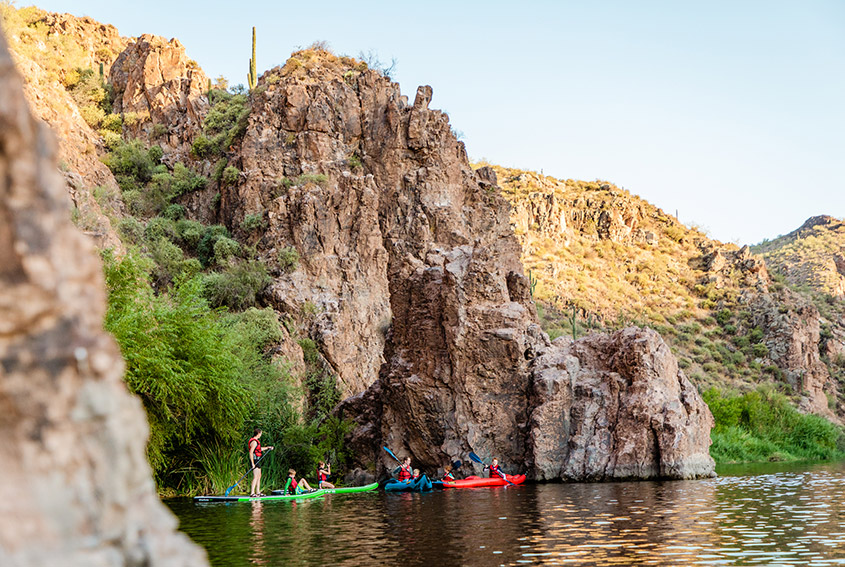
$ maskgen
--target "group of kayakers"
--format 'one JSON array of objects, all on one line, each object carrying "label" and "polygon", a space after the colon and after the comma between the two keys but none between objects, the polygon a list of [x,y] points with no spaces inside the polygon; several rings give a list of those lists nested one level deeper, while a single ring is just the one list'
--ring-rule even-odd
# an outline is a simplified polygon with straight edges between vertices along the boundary
[{"label": "group of kayakers", "polygon": [[[273,446],[262,447],[260,441],[263,431],[259,428],[255,428],[253,436],[248,441],[248,457],[253,473],[253,478],[250,489],[250,497],[266,496],[260,491],[261,473],[261,460],[264,453],[273,450]],[[289,469],[288,479],[285,488],[285,493],[300,494],[314,490],[303,476],[297,481],[295,469]],[[327,480],[331,474],[331,463],[320,461],[317,469],[318,489],[333,489],[336,487]]]},{"label": "group of kayakers", "polygon": [[[412,469],[411,464],[411,456],[406,456],[398,468],[393,471],[399,481],[409,483],[419,478],[420,474],[420,469]],[[498,459],[494,457],[489,465],[484,465],[484,470],[489,472],[491,477],[497,476],[503,479],[507,478],[505,473],[501,470],[498,463]],[[441,480],[447,482],[456,480],[451,465],[446,465]]]},{"label": "group of kayakers", "polygon": [[[250,489],[250,497],[266,496],[260,491],[261,473],[261,460],[265,452],[271,451],[275,448],[271,446],[262,447],[260,441],[263,431],[259,428],[255,428],[253,436],[248,440],[248,456],[253,473],[253,477]],[[303,476],[298,479],[295,469],[289,469],[288,479],[284,490],[286,494],[301,494],[314,490]],[[420,470],[411,467],[411,457],[407,456],[393,472],[400,482],[411,483],[420,478]],[[317,489],[333,489],[336,487],[327,480],[331,474],[331,464],[320,460],[317,470]],[[489,465],[485,463],[484,470],[489,472],[489,477],[498,477],[507,480],[506,474],[499,468],[498,459],[493,457]],[[456,480],[452,465],[446,465],[441,481],[451,482]],[[475,459],[480,460],[477,456],[470,454]]]}]

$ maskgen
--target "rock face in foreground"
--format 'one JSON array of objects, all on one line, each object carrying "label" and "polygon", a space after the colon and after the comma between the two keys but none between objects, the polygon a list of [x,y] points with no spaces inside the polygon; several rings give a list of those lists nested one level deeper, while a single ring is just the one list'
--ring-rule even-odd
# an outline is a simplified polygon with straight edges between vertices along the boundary
[{"label": "rock face in foreground", "polygon": [[91,243],[70,223],[68,199],[54,159],[53,140],[29,112],[19,78],[0,33],[0,180],[0,427],[3,480],[0,489],[3,513],[0,517],[0,563],[4,566],[101,566],[156,565],[190,566],[206,564],[205,553],[176,531],[176,520],[158,500],[144,448],[148,432],[142,405],[128,393],[121,379],[123,364],[115,342],[102,329],[105,302],[102,272]]},{"label": "rock face in foreground", "polygon": [[572,343],[562,338],[555,341],[554,347],[535,361],[533,372],[533,394],[530,435],[535,479],[604,480],[631,478],[696,478],[712,474],[715,465],[709,454],[709,432],[713,425],[713,417],[694,387],[679,368],[675,358],[657,333],[649,329],[627,328],[611,334],[594,334]]}]

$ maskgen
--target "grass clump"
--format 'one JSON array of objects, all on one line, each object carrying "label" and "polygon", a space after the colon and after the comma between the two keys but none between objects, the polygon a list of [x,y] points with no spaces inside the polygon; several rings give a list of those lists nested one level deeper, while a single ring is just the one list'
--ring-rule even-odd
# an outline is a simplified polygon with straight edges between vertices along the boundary
[{"label": "grass clump", "polygon": [[793,407],[785,396],[772,390],[763,388],[740,395],[728,395],[714,387],[704,392],[703,397],[714,416],[716,424],[711,433],[713,443],[710,452],[718,464],[746,462],[817,460],[831,460],[845,457],[845,436],[842,429],[820,416],[801,414]]}]

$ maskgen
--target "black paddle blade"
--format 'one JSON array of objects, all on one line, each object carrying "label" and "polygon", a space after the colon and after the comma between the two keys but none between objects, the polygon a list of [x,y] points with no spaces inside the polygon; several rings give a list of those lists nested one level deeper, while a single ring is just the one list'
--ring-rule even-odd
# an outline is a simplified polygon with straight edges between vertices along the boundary
[{"label": "black paddle blade", "polygon": [[462,465],[463,464],[462,461],[458,460],[452,462],[452,469],[455,470],[459,469]]}]

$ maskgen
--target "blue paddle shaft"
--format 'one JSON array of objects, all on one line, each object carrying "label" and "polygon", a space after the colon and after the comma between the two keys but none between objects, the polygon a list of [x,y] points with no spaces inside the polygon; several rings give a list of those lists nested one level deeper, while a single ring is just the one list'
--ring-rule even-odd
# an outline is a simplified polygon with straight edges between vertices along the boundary
[{"label": "blue paddle shaft", "polygon": [[399,458],[388,448],[385,446],[383,446],[383,449],[395,460],[401,464],[401,462]]}]

